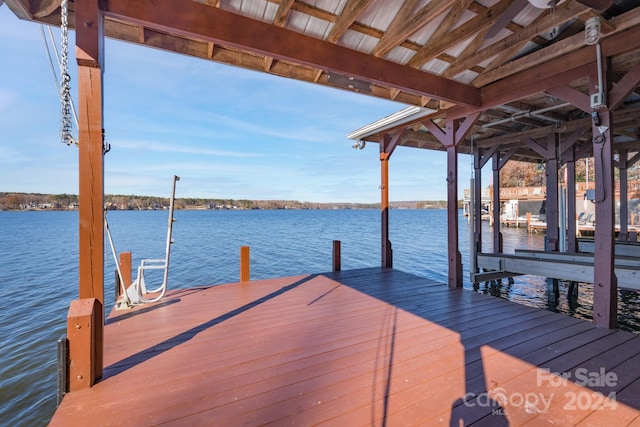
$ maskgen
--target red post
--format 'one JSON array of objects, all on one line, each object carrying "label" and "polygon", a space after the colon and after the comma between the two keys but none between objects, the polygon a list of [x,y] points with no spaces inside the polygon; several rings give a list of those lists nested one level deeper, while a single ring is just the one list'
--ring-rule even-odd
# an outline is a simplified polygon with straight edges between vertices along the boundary
[{"label": "red post", "polygon": [[[595,324],[600,327],[613,329],[617,327],[617,280],[614,269],[614,222],[614,199],[613,148],[612,113],[605,109],[601,109],[598,114],[599,126],[594,123],[593,127],[594,143],[594,157],[596,169],[596,225],[594,235],[595,240],[594,289],[593,316]],[[600,129],[605,130],[601,134]]]},{"label": "red post", "polygon": [[389,166],[390,153],[380,152],[381,170],[381,242],[381,263],[383,268],[392,268],[392,259],[391,244],[389,238]]},{"label": "red post", "polygon": [[104,264],[104,241],[103,218],[104,200],[103,123],[103,57],[104,23],[98,0],[87,0],[75,3],[76,54],[78,69],[78,100],[79,174],[79,299],[97,299],[96,307],[98,320],[92,329],[93,339],[89,340],[94,347],[92,353],[98,378],[102,376],[103,350]]},{"label": "red post", "polygon": [[95,298],[86,298],[88,299],[72,300],[67,317],[67,335],[69,342],[69,391],[71,392],[90,387],[102,376],[101,357],[99,365],[96,351],[100,350],[96,347],[96,329],[102,327],[102,306],[99,300]]},{"label": "red post", "polygon": [[[449,265],[448,284],[450,288],[458,288],[462,287],[463,278],[462,277],[462,266],[461,255],[459,251],[458,224],[458,202],[457,191],[458,161],[457,157],[458,151],[456,145],[453,144],[447,147],[447,199],[448,221],[448,253]],[[453,123],[447,122],[447,131],[453,133]]]},{"label": "red post", "polygon": [[132,256],[131,252],[122,252],[119,256],[120,272],[122,275],[122,279],[124,283],[116,288],[116,298],[120,295],[122,291],[122,285],[123,285],[126,290],[132,283]]},{"label": "red post", "polygon": [[341,271],[341,242],[338,240],[334,240],[333,242],[332,261],[333,270],[334,272]]},{"label": "red post", "polygon": [[250,281],[250,246],[241,246],[240,251],[240,282],[246,282]]}]

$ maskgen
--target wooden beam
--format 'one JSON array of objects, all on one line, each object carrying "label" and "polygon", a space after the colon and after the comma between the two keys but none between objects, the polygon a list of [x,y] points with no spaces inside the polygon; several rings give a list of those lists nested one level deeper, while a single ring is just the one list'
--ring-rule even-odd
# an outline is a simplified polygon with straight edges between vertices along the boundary
[{"label": "wooden beam", "polygon": [[356,20],[364,10],[368,7],[372,0],[348,0],[333,26],[326,40],[332,43],[336,43],[347,30]]},{"label": "wooden beam", "polygon": [[278,6],[278,10],[277,10],[273,21],[274,25],[280,27],[284,27],[290,10],[292,6],[295,2],[295,0],[282,0]]},{"label": "wooden beam", "polygon": [[444,39],[451,28],[457,23],[461,16],[467,9],[474,0],[460,0],[453,5],[445,18],[423,46],[407,63],[408,66],[418,68],[433,57],[431,55],[428,51],[429,47],[432,43],[438,43],[438,41]]},{"label": "wooden beam", "polygon": [[499,160],[498,168],[500,171],[513,156],[518,150],[518,148],[519,147],[515,146],[510,148],[507,152],[501,153]]},{"label": "wooden beam", "polygon": [[[587,254],[574,254],[550,252],[518,251],[515,255],[507,254],[490,254],[486,253],[478,254],[478,267],[497,272],[502,272],[508,275],[520,274],[541,276],[587,283],[592,283],[594,275],[594,256]],[[620,278],[621,286],[626,289],[640,290],[640,267],[636,261],[628,262],[620,260],[616,262],[615,273]]]},{"label": "wooden beam", "polygon": [[381,57],[404,41],[413,34],[434,20],[440,15],[450,8],[456,0],[433,0],[423,7],[417,12],[409,17],[409,15],[412,11],[415,1],[409,3],[398,13],[389,27],[379,42],[373,50],[373,55]]},{"label": "wooden beam", "polygon": [[636,63],[625,75],[624,77],[615,84],[609,94],[608,101],[609,109],[614,110],[631,92],[637,88],[640,83],[640,63]]},{"label": "wooden beam", "polygon": [[[582,93],[577,90],[567,86],[558,86],[560,87],[551,88],[545,91],[548,93],[569,103],[585,112],[589,113],[593,110],[590,105],[590,100],[589,95]],[[594,50],[595,53],[595,47]]]},{"label": "wooden beam", "polygon": [[[474,51],[467,55],[458,58],[451,67],[450,75],[454,76],[467,69],[491,57],[498,55],[500,59],[496,61],[501,66],[505,61],[512,58],[520,49],[515,49],[522,46],[538,35],[561,25],[565,22],[574,18],[584,11],[586,7],[574,2],[566,2],[554,8],[552,12],[548,11],[543,14],[531,24],[526,26],[517,32],[497,41],[492,43],[483,49]],[[498,67],[495,65],[487,67],[487,72]]]},{"label": "wooden beam", "polygon": [[473,18],[460,26],[449,32],[438,40],[433,40],[428,43],[417,53],[411,59],[409,65],[414,66],[426,62],[456,45],[461,41],[490,27],[499,15],[507,9],[512,0],[501,0],[498,4]]},{"label": "wooden beam", "polygon": [[563,161],[567,158],[574,159],[575,155],[574,150],[575,145],[584,134],[591,129],[587,126],[585,126],[577,129],[570,134],[564,141],[560,141],[559,151],[558,153],[561,160]]},{"label": "wooden beam", "polygon": [[[97,300],[101,310],[104,306],[104,213],[103,108],[103,17],[98,5],[99,0],[86,0],[75,4],[76,38],[76,55],[78,66],[78,114],[79,158],[79,296],[81,300],[93,298]],[[98,378],[102,376],[102,366],[103,344],[102,340],[104,316],[100,313],[101,324],[95,326],[95,336],[92,342],[96,345],[95,351],[96,365],[99,371]]]},{"label": "wooden beam", "polygon": [[[566,60],[569,53],[576,51],[581,52],[585,50],[584,45],[584,33],[579,33],[566,39],[558,41],[550,46],[537,51],[522,58],[511,62],[484,74],[478,77],[474,82],[474,86],[481,87],[509,76],[528,69],[534,66],[559,58]],[[604,35],[601,39],[601,43],[603,47],[603,53],[607,56],[611,55],[607,50],[606,45],[611,43],[608,39],[627,30],[640,30],[636,26],[640,24],[640,14],[634,9],[624,14],[612,19],[611,22],[615,27],[616,31],[608,35]],[[623,49],[629,50],[640,47],[640,37],[636,38],[630,34],[622,42],[624,45]],[[567,69],[562,66],[558,69]],[[595,56],[591,55],[594,61]],[[632,31],[634,35],[637,31]]]},{"label": "wooden beam", "polygon": [[434,74],[424,72],[322,40],[229,12],[223,9],[213,8],[188,0],[141,0],[134,2],[123,0],[110,0],[104,3],[104,15],[127,22],[138,23],[157,30],[229,46],[315,68],[332,71],[419,96],[428,96],[468,106],[480,107],[480,92],[472,86],[455,82]]},{"label": "wooden beam", "polygon": [[[59,0],[43,0],[37,1],[31,0],[31,6],[33,16],[37,18],[41,18],[46,17],[52,14],[56,10],[60,7],[61,1]],[[0,6],[3,4],[0,2]]]}]

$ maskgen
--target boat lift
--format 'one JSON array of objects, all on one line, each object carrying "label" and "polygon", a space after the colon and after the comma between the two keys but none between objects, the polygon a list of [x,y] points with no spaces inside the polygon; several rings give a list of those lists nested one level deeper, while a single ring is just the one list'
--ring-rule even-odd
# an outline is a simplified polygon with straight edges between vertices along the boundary
[{"label": "boat lift", "polygon": [[[163,259],[142,259],[137,271],[137,277],[128,288],[125,289],[125,284],[108,224],[105,214],[105,227],[110,244],[113,257],[115,261],[122,294],[116,302],[116,310],[123,310],[132,308],[137,305],[156,302],[163,298],[167,289],[171,245],[175,242],[172,239],[172,228],[175,221],[173,216],[174,212],[174,207],[176,183],[180,178],[174,174],[170,201],[165,256]],[[159,286],[149,289],[145,279],[145,270],[163,270],[163,281]]]}]

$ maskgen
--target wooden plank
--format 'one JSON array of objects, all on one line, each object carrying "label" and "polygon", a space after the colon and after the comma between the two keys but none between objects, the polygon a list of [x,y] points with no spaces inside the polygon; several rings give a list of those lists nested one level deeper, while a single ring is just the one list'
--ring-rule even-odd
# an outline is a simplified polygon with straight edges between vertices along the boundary
[{"label": "wooden plank", "polygon": [[[466,393],[485,393],[500,384],[511,384],[513,393],[536,390],[535,376],[544,368],[559,369],[592,368],[603,362],[607,369],[625,369],[626,379],[621,383],[620,392],[640,376],[640,372],[624,364],[640,355],[639,338],[627,332],[598,329],[588,322],[462,289],[449,289],[447,285],[391,269],[377,268],[255,281],[248,287],[240,283],[172,291],[165,301],[125,313],[113,313],[106,327],[107,354],[104,380],[84,392],[67,394],[50,425],[87,425],[86,408],[91,408],[91,419],[122,425],[247,425],[268,424],[402,425],[448,423],[463,415],[465,421],[500,420],[486,407],[464,405],[462,400]],[[632,402],[626,415],[640,413]],[[591,415],[593,410],[579,410],[581,418]],[[572,382],[558,392],[575,389]],[[516,413],[502,416],[512,422]]]},{"label": "wooden plank", "polygon": [[[534,256],[526,256],[502,254],[478,254],[478,267],[503,272],[507,274],[514,274],[533,275],[587,283],[594,283],[594,266],[593,257],[583,256],[575,254],[566,254],[554,253],[546,256],[538,254]],[[640,265],[634,260],[621,260],[615,264],[615,272],[619,287],[632,290],[640,290]]]},{"label": "wooden plank", "polygon": [[[616,256],[623,256],[634,257],[640,259],[640,243],[636,242],[629,242],[615,241],[615,245],[614,250]],[[594,239],[578,239],[578,252],[592,253],[594,252],[595,244]]]}]

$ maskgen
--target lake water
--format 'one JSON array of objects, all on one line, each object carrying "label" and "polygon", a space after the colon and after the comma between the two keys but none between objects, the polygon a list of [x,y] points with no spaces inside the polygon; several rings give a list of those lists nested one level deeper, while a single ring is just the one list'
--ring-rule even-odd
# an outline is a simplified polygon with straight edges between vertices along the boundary
[{"label": "lake water", "polygon": [[[70,300],[77,298],[78,212],[39,212],[0,212],[0,414],[0,425],[23,426],[46,425],[55,409],[56,340],[65,333],[66,315]],[[176,211],[169,286],[174,288],[235,282],[239,280],[239,247],[245,245],[251,246],[251,278],[255,279],[331,271],[332,240],[342,240],[342,270],[380,266],[380,214],[378,210],[281,211]],[[425,277],[446,282],[447,243],[446,210],[392,210],[390,216],[390,236],[394,252],[394,268]],[[168,211],[111,211],[108,216],[116,250],[133,252],[133,266],[138,265],[141,258],[162,258],[164,254]],[[481,284],[479,291],[501,296],[530,306],[549,309],[545,279],[524,276],[515,279],[514,284]],[[567,298],[567,284],[560,283],[560,300],[550,305],[552,309],[586,319],[591,317],[591,286],[580,285],[577,300],[570,303]],[[544,236],[527,234],[524,229],[503,229],[505,252],[512,252],[514,248],[542,249]],[[621,292],[620,324],[623,329],[640,331],[638,293]],[[105,290],[106,312],[111,311],[114,299],[114,262],[106,246]],[[467,220],[460,216],[460,245],[465,269],[466,287],[472,289],[468,279],[469,240]],[[490,243],[490,230],[486,226],[485,245]]]}]

